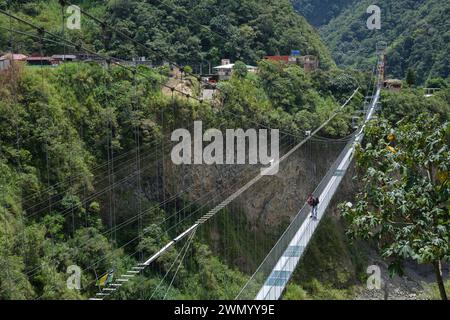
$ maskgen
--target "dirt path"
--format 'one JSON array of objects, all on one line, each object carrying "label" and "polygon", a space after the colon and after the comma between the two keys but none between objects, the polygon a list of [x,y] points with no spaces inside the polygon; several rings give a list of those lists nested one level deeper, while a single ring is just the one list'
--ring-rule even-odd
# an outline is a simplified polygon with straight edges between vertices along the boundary
[{"label": "dirt path", "polygon": [[[172,92],[170,88],[174,88],[179,91],[182,92],[187,95],[191,95],[193,94],[192,90],[189,85],[184,78],[182,81],[182,76],[178,69],[177,69],[173,71],[172,75],[168,80],[165,87],[163,85],[162,90],[163,94],[167,96],[171,96]],[[179,92],[175,92],[176,96],[181,94]]]}]

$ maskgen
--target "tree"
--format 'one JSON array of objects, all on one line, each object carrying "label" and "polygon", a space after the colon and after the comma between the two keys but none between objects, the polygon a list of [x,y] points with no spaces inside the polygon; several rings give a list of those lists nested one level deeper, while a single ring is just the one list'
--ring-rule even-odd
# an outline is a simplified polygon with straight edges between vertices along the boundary
[{"label": "tree", "polygon": [[406,77],[406,83],[410,86],[414,86],[416,82],[416,75],[414,70],[410,68],[407,70]]},{"label": "tree", "polygon": [[[447,78],[450,73],[448,54],[448,45],[450,37],[448,20],[446,14],[450,7],[450,2],[433,0],[426,1],[396,0],[398,1],[382,0],[376,2],[383,10],[383,15],[390,18],[382,20],[383,30],[390,30],[383,34],[383,40],[389,44],[388,53],[388,74],[395,79],[404,77],[408,68],[414,68],[416,72],[416,84],[423,84],[427,78],[437,76]],[[293,0],[294,4],[314,3],[313,8],[317,9],[310,14],[308,8],[297,6],[298,10],[306,14],[306,18],[315,23],[317,19],[325,21],[329,20],[330,12],[336,12],[336,16],[330,15],[333,19],[325,25],[321,26],[321,33],[324,39],[338,64],[355,67],[361,70],[373,63],[375,43],[380,40],[379,32],[367,32],[367,27],[362,21],[367,19],[366,11],[368,3],[364,1],[351,1],[353,10],[344,10],[348,5],[345,0],[332,1],[331,7],[321,11],[319,9],[326,6],[331,1]],[[415,23],[419,21],[424,23]]]},{"label": "tree", "polygon": [[356,205],[349,203],[340,205],[343,215],[349,223],[348,233],[353,237],[376,240],[383,256],[389,260],[391,273],[402,273],[402,260],[412,259],[420,263],[432,264],[436,275],[436,279],[442,299],[447,299],[442,277],[441,260],[450,260],[450,217],[447,205],[450,191],[449,174],[450,154],[448,144],[450,136],[450,123],[439,124],[436,117],[430,120],[428,115],[422,115],[414,122],[401,124],[398,128],[394,128],[385,120],[380,120],[367,127],[367,146],[357,148],[357,164],[363,176],[357,178],[362,182],[362,191],[356,195]]},{"label": "tree", "polygon": [[237,61],[234,65],[233,70],[234,74],[238,77],[240,78],[244,78],[246,77],[248,72],[246,64],[241,61]]},{"label": "tree", "polygon": [[441,88],[439,89],[447,88],[449,87],[449,83],[444,79],[439,77],[437,78],[431,78],[427,80],[425,86],[428,88]]}]

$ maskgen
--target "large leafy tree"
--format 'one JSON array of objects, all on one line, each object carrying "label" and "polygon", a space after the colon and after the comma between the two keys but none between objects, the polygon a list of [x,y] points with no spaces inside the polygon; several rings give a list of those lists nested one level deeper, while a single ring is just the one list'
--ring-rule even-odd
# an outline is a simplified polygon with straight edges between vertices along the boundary
[{"label": "large leafy tree", "polygon": [[387,120],[379,120],[368,127],[366,145],[357,148],[357,163],[360,174],[358,178],[362,183],[362,189],[356,196],[356,204],[341,204],[343,215],[349,223],[349,234],[354,237],[376,240],[383,256],[390,262],[390,272],[402,274],[402,260],[412,259],[420,263],[433,264],[439,289],[442,299],[447,299],[442,276],[441,261],[450,260],[450,218],[448,200],[450,191],[449,176],[450,155],[448,144],[450,136],[450,122],[441,123],[435,118],[430,119],[430,115],[421,115],[415,122],[401,123],[396,127],[392,127]]}]

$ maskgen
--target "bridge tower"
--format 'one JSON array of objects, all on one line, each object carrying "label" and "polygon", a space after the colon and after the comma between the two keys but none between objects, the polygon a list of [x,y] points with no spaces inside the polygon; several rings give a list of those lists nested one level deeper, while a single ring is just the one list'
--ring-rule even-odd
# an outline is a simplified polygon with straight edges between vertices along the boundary
[{"label": "bridge tower", "polygon": [[376,51],[379,58],[378,71],[378,84],[381,88],[382,87],[385,79],[386,67],[386,54],[387,44],[385,41],[381,41],[376,44]]}]

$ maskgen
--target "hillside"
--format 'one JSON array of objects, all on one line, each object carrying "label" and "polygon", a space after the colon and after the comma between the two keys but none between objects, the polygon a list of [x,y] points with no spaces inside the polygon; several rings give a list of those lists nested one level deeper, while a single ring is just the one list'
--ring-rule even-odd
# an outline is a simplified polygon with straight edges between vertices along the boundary
[{"label": "hillside", "polygon": [[313,0],[291,0],[295,10],[305,17],[309,23],[316,27],[320,27],[329,23],[332,19],[336,17],[352,4],[356,0],[325,0],[321,1]]},{"label": "hillside", "polygon": [[[306,73],[300,66],[292,65],[281,68],[276,64],[265,61],[258,63],[259,73],[233,76],[228,82],[218,83],[223,93],[224,108],[235,115],[218,112],[207,104],[180,98],[173,99],[161,93],[161,83],[169,80],[166,68],[140,68],[136,79],[131,72],[118,67],[104,68],[95,63],[70,63],[50,68],[17,65],[0,73],[0,220],[9,222],[0,225],[0,299],[86,299],[97,292],[96,279],[113,268],[119,275],[140,261],[136,251],[147,257],[157,252],[160,243],[172,238],[207,209],[209,204],[180,193],[185,183],[197,182],[195,173],[179,183],[168,175],[167,168],[159,157],[164,150],[170,150],[168,139],[173,128],[188,127],[193,120],[201,119],[216,128],[251,127],[256,122],[291,132],[301,136],[324,121],[342,101],[352,93],[356,83],[366,83],[361,74],[335,69]],[[207,229],[195,239],[190,253],[194,263],[182,267],[175,284],[162,277],[170,271],[170,263],[182,250],[177,247],[136,281],[125,286],[117,299],[161,299],[165,297],[183,299],[232,299],[248,277],[245,264],[253,266],[261,256],[242,256],[253,248],[257,240],[273,230],[258,229],[258,238],[252,232],[240,238],[234,238],[230,226],[238,229],[248,226],[242,221],[232,225],[224,219],[227,228],[210,234]],[[305,28],[303,35],[295,27],[270,36],[266,33],[263,47],[282,50],[284,42],[287,51],[292,44],[301,48],[317,45],[318,50],[324,46],[309,26],[290,9],[291,15],[275,10],[273,5],[274,30],[280,30],[283,19],[292,19],[291,23]],[[58,6],[54,0],[47,6],[42,2],[31,1],[15,8],[16,14],[58,33]],[[182,48],[184,38],[179,35],[182,23],[162,26],[158,32],[171,34],[170,40],[165,36],[159,38],[161,48],[167,47],[177,62],[195,64],[195,54],[203,53],[202,48]],[[146,22],[149,31],[154,18],[147,16],[141,21],[135,14],[144,14],[145,10],[121,11],[125,16],[112,16],[117,27],[131,32]],[[351,131],[351,113],[338,115],[321,134],[326,137],[347,136]],[[97,50],[104,49],[92,22],[87,29],[69,34],[74,41],[81,37],[85,45]],[[83,269],[82,291],[72,291],[65,287],[67,268],[74,264]],[[132,179],[135,166],[136,132],[140,137],[143,167],[143,188],[138,188],[136,179]],[[13,40],[14,48],[25,53],[39,53],[39,43],[28,37],[16,36]],[[119,44],[118,39],[111,37],[109,53],[129,58],[133,47]],[[216,39],[221,51],[250,56],[256,52],[257,44],[240,51]],[[86,1],[84,5],[97,15],[107,15],[113,8]],[[139,202],[144,213],[145,235],[135,238],[139,228],[136,216]],[[158,14],[156,10],[145,2],[117,1],[118,5],[147,6],[148,14]],[[42,49],[46,53],[60,53],[63,48],[47,42]],[[1,50],[8,51],[8,32],[0,30]],[[135,35],[153,41],[156,36],[143,30]],[[192,29],[192,37],[206,37],[211,34]],[[233,177],[221,176],[218,180],[227,186]],[[363,97],[357,96],[350,108],[355,109],[361,102]],[[235,19],[250,22],[251,18],[237,13]],[[219,251],[223,247],[240,249],[236,252]],[[261,23],[272,25],[272,19],[266,17]],[[202,196],[214,194],[214,190],[204,190]],[[324,49],[320,54],[325,62],[328,55]],[[2,26],[10,26],[2,15]],[[274,210],[263,213],[274,217]],[[167,144],[165,149],[159,148],[164,140]],[[15,22],[13,28],[24,28]],[[206,242],[212,236],[216,243]],[[158,19],[163,24],[163,12]]]},{"label": "hillside", "polygon": [[[16,299],[37,300],[85,299],[111,292],[110,300],[233,299],[269,252],[324,176],[336,181],[346,170],[328,170],[341,152],[354,138],[366,94],[370,95],[375,44],[384,32],[390,36],[389,72],[400,77],[407,68],[415,68],[420,81],[432,76],[448,76],[446,58],[447,22],[439,20],[449,12],[433,0],[415,3],[423,21],[415,33],[408,32],[407,20],[389,20],[392,31],[372,32],[364,30],[366,1],[358,2],[358,9],[346,7],[351,1],[293,1],[312,24],[322,27],[341,65],[353,68],[338,68],[315,29],[294,10],[289,0],[83,0],[73,1],[114,28],[106,31],[84,16],[81,31],[63,29],[59,1],[23,0],[8,8],[16,15],[91,50],[128,60],[114,65],[89,59],[42,66],[19,61],[0,67],[0,269],[0,300]],[[446,81],[436,80],[442,89],[426,96],[422,88],[406,85],[400,93],[383,90],[376,121],[366,127],[367,142],[353,146],[360,161],[349,169],[308,246],[303,246],[304,256],[285,292],[284,299],[354,299],[367,280],[367,263],[373,256],[372,242],[348,231],[370,227],[373,220],[351,220],[367,212],[361,200],[370,191],[377,195],[395,184],[374,179],[397,171],[396,162],[419,166],[423,152],[412,155],[420,161],[402,156],[415,149],[414,138],[427,141],[438,152],[432,155],[429,179],[446,180],[441,195],[422,200],[428,189],[410,189],[413,179],[405,179],[409,194],[389,193],[396,199],[379,203],[396,213],[407,205],[404,234],[411,229],[410,214],[436,199],[445,204],[424,210],[426,214],[436,212],[439,236],[429,241],[447,255],[450,247],[447,201],[450,190],[448,183],[448,147],[442,144],[449,132],[442,129],[450,116],[450,88]],[[280,129],[280,155],[284,155],[302,140],[302,146],[284,162],[277,175],[265,177],[224,206],[222,202],[262,171],[259,165],[180,164],[173,161],[174,132],[184,128],[196,139],[195,121],[201,120],[203,128]],[[0,14],[0,54],[12,51],[28,54],[60,54],[70,49],[57,42],[40,42],[36,31]],[[238,61],[228,79],[220,80],[211,103],[201,99],[200,80],[185,70],[218,64],[223,57]],[[287,54],[292,49],[320,56],[320,69],[311,72],[298,65],[260,59],[267,54]],[[428,38],[419,32],[426,23],[434,25],[436,51],[429,49]],[[155,50],[145,51],[120,37],[116,29]],[[145,56],[156,65],[150,67],[128,63],[135,56]],[[70,284],[72,266],[80,269],[79,287],[74,291]],[[400,173],[415,179],[427,170],[406,167]],[[402,243],[390,253],[405,258],[408,244]],[[171,60],[191,68],[171,70],[164,62]],[[142,264],[168,244],[161,255],[143,269]],[[342,110],[334,114],[359,85],[360,89]],[[427,231],[431,220],[419,220],[418,229]],[[366,167],[381,167],[372,181],[366,175],[372,171]],[[349,52],[340,52],[342,42],[356,46]],[[326,124],[313,138],[304,138],[322,124]],[[107,287],[112,281],[119,282],[120,291]],[[175,91],[177,85],[185,87],[189,95]],[[257,65],[257,73],[246,68],[245,63]],[[9,34],[10,27],[23,34]],[[382,171],[385,163],[395,169]],[[419,13],[406,11],[411,19]],[[194,142],[192,156],[199,154]],[[220,209],[211,217],[211,208]],[[322,206],[328,200],[320,195]],[[441,165],[433,168],[436,158]]]},{"label": "hillside", "polygon": [[[221,1],[215,0],[181,1],[171,4],[160,1],[119,0],[106,2],[102,1],[72,1],[88,11],[108,22],[108,24],[156,50],[151,52],[135,49],[130,43],[124,44],[121,38],[110,31],[104,40],[99,27],[86,18],[82,18],[82,31],[66,31],[74,39],[81,36],[86,43],[92,43],[95,50],[105,50],[117,57],[128,58],[132,55],[145,56],[151,60],[158,63],[165,59],[169,59],[196,67],[201,63],[218,64],[221,58],[240,59],[252,65],[266,55],[279,54],[289,54],[292,49],[296,49],[305,54],[319,55],[323,69],[334,65],[329,53],[315,30],[308,24],[304,18],[296,14],[288,0],[233,0]],[[34,0],[15,5],[14,11],[55,33],[61,31],[61,23],[60,8],[56,0],[47,1]],[[8,34],[0,31],[0,48],[7,46]],[[0,14],[0,26],[9,27],[9,20]],[[17,39],[28,43],[24,50],[30,53],[30,40],[19,36]],[[38,46],[35,42],[34,51],[38,51]],[[53,48],[53,51],[61,51],[61,48]]]},{"label": "hillside", "polygon": [[[167,189],[162,189],[158,173],[165,169],[162,162],[151,158],[163,150],[154,146],[170,133],[171,128],[187,127],[195,118],[211,122],[211,127],[246,127],[254,125],[253,120],[300,134],[315,127],[326,119],[342,98],[350,94],[354,88],[335,87],[336,73],[321,73],[313,77],[296,65],[281,71],[270,64],[261,64],[262,73],[258,76],[235,77],[222,85],[225,92],[225,107],[236,114],[232,116],[212,110],[207,104],[190,103],[184,99],[173,101],[162,94],[156,82],[162,80],[162,76],[153,71],[142,69],[153,81],[139,75],[134,91],[132,74],[119,68],[105,69],[95,64],[76,63],[50,69],[28,67],[10,72],[0,72],[0,173],[0,220],[9,222],[0,225],[0,298],[5,299],[84,299],[95,293],[95,277],[113,267],[119,273],[137,262],[134,252],[141,249],[147,257],[158,250],[157,239],[167,240],[192,222],[192,218],[177,222],[178,228],[169,227],[180,206],[194,206],[182,215],[188,217],[208,204],[187,195],[157,209],[150,209],[168,197],[178,194],[183,183],[166,174]],[[214,299],[232,299],[247,277],[237,269],[244,258],[238,255],[229,265],[230,253],[212,251],[199,235],[194,244],[193,255],[198,263],[183,268],[176,285],[168,292],[171,298]],[[162,280],[164,290],[169,285],[160,277],[168,270],[171,259],[179,253],[175,248],[157,267],[122,291],[121,299],[137,299],[144,290],[146,300]],[[142,142],[144,190],[137,192],[135,180],[123,180],[134,171],[134,157],[119,158],[133,151],[135,145],[133,124],[137,122]],[[65,289],[64,283],[67,267],[74,264],[83,268],[83,291],[79,293]],[[334,136],[347,135],[351,129],[350,114],[341,114],[324,130],[323,135]],[[236,239],[218,230],[220,243],[237,248],[244,254],[241,248],[251,248],[255,246],[253,235]],[[141,241],[129,242],[139,229],[136,223],[136,194],[142,198],[142,207],[146,212],[143,223],[148,231]],[[111,151],[116,155],[114,179],[119,183],[114,187],[112,203],[105,189],[110,185],[106,170]],[[212,186],[219,180],[226,186],[231,175],[210,176]],[[194,173],[185,182],[203,186],[206,182]],[[274,231],[271,225],[267,225],[267,230],[262,229],[257,232],[261,237]],[[234,232],[246,224],[240,220],[230,226]],[[277,215],[274,210],[264,209],[268,217]],[[362,102],[359,96],[352,108]],[[112,207],[118,216],[111,218]],[[174,190],[166,195],[171,185]],[[99,262],[92,270],[93,261]],[[247,257],[248,263],[256,263]],[[200,172],[209,172],[203,167]],[[215,191],[208,189],[203,194]]]},{"label": "hillside", "polygon": [[[388,62],[388,75],[397,78],[404,78],[407,70],[411,68],[415,70],[419,82],[423,83],[430,78],[440,77],[447,78],[450,73],[449,48],[450,38],[450,2],[435,0],[406,0],[394,1],[382,0],[374,2],[382,9],[381,30],[375,30],[371,31],[367,29],[366,22],[369,16],[366,12],[367,7],[375,1],[357,0],[354,5],[340,12],[340,10],[346,7],[348,1],[332,2],[339,5],[338,11],[334,6],[323,6],[324,2],[315,0],[315,5],[311,6],[312,1],[299,1],[298,3],[305,3],[306,8],[311,8],[315,14],[310,17],[310,22],[325,21],[329,19],[331,14],[334,18],[329,23],[321,27],[320,32],[322,37],[330,49],[335,60],[338,65],[355,67],[364,69],[373,64],[372,58],[377,41],[386,41],[389,47],[387,56]],[[302,13],[302,9],[297,9]]]}]

